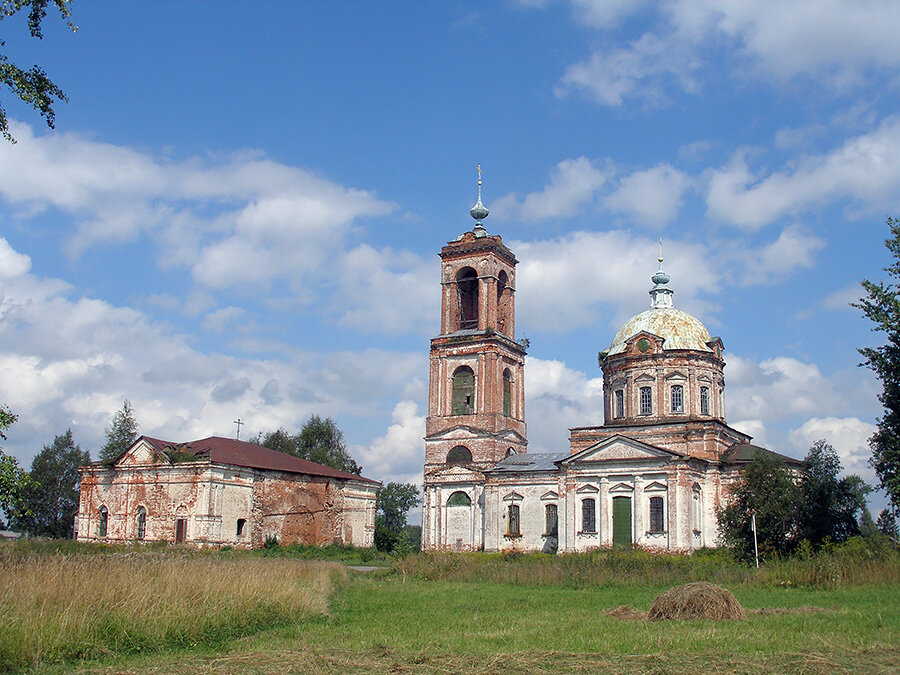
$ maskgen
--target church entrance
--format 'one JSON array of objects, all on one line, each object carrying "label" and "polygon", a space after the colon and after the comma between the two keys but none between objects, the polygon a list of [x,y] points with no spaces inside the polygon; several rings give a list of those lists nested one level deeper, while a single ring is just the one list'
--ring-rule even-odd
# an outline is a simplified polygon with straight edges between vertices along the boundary
[{"label": "church entrance", "polygon": [[186,519],[180,518],[176,520],[176,532],[175,543],[182,543],[185,541],[186,531]]},{"label": "church entrance", "polygon": [[632,548],[632,515],[631,498],[624,496],[618,496],[613,498],[613,548]]}]

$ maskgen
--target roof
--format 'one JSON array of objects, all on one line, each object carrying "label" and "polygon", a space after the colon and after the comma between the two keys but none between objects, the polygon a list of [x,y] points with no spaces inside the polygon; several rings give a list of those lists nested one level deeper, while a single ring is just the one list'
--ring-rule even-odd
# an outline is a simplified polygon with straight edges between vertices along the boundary
[{"label": "roof", "polygon": [[137,440],[143,439],[160,452],[168,454],[170,450],[175,449],[195,455],[198,459],[207,458],[212,462],[250,468],[288,472],[380,484],[377,481],[293,456],[255,444],[228,438],[214,436],[184,443],[175,443],[145,436]]},{"label": "roof", "polygon": [[753,461],[757,453],[762,453],[778,459],[789,465],[800,465],[803,461],[748,443],[737,443],[727,450],[723,456],[723,462],[729,464],[745,464]]},{"label": "roof", "polygon": [[610,355],[624,352],[627,340],[643,331],[647,332],[665,339],[663,350],[684,349],[713,352],[708,343],[712,340],[710,333],[698,319],[687,313],[670,307],[664,308],[652,308],[634,316],[624,323],[614,337],[608,351]]},{"label": "roof", "polygon": [[570,453],[523,453],[510,455],[499,462],[485,473],[512,473],[554,471],[558,470],[557,462],[568,457]]}]

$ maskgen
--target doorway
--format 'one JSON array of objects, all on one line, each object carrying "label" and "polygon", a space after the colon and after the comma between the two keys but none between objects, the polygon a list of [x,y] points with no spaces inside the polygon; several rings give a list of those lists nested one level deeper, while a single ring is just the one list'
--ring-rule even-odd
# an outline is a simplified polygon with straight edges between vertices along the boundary
[{"label": "doorway", "polygon": [[184,543],[186,535],[186,525],[187,521],[183,518],[176,519],[176,528],[175,543]]},{"label": "doorway", "polygon": [[624,496],[618,496],[613,498],[613,548],[626,549],[632,548],[632,513],[631,498]]}]

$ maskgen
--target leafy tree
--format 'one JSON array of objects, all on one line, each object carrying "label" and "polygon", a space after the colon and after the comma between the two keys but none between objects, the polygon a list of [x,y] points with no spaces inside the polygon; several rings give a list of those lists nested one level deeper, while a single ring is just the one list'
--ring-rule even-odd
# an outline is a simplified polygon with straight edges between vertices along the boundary
[{"label": "leafy tree", "polygon": [[296,435],[292,435],[283,428],[263,435],[259,441],[260,445],[343,471],[357,475],[361,475],[362,469],[350,455],[346,448],[342,432],[333,418],[322,418],[314,413],[304,424]]},{"label": "leafy tree", "polygon": [[34,483],[25,490],[25,500],[29,514],[16,518],[16,527],[33,535],[57,538],[72,538],[73,532],[74,516],[78,509],[80,475],[77,467],[90,463],[90,455],[74,443],[71,428],[64,434],[56,436],[51,444],[45,445],[32,462],[30,476]]},{"label": "leafy tree", "polygon": [[798,530],[797,523],[799,490],[788,467],[774,455],[758,451],[744,470],[742,478],[733,488],[731,502],[718,513],[720,535],[724,543],[733,549],[738,557],[747,560],[754,560],[754,542],[750,519],[755,514],[759,550],[761,557],[790,554],[798,543]]},{"label": "leafy tree", "polygon": [[898,540],[898,529],[896,520],[892,513],[888,509],[884,509],[880,513],[876,523],[878,530],[883,534],[894,540]]},{"label": "leafy tree", "polygon": [[853,305],[862,310],[863,314],[874,324],[872,331],[885,333],[886,343],[879,347],[866,347],[858,350],[865,359],[864,364],[873,370],[884,385],[879,398],[885,413],[878,421],[876,431],[869,441],[873,453],[870,461],[879,480],[880,485],[887,493],[895,509],[900,507],[900,219],[888,217],[887,222],[891,235],[884,243],[893,256],[893,263],[884,269],[891,281],[877,283],[867,280],[860,282],[866,295]]},{"label": "leafy tree", "polygon": [[379,490],[376,499],[376,519],[375,540],[376,548],[385,551],[395,551],[401,548],[411,548],[410,533],[406,531],[406,519],[409,510],[420,503],[419,490],[418,485],[389,482]]},{"label": "leafy tree", "polygon": [[139,426],[135,418],[131,401],[125,399],[121,410],[117,411],[105,432],[107,441],[98,453],[100,461],[107,466],[111,466],[137,439]]},{"label": "leafy tree", "polygon": [[[67,101],[64,92],[51,81],[43,69],[36,65],[26,70],[10,62],[6,55],[0,53],[0,81],[22,101],[38,111],[50,128],[54,128],[55,116],[54,105],[56,101]],[[10,17],[24,9],[28,9],[27,25],[30,35],[42,40],[42,24],[48,5],[54,5],[73,33],[78,28],[69,21],[71,0],[4,0],[0,8],[0,20]],[[8,130],[8,120],[4,109],[0,105],[0,132],[7,141],[15,142]],[[0,39],[0,47],[5,46],[5,42]]]},{"label": "leafy tree", "polygon": [[801,499],[800,506],[800,537],[807,540],[816,548],[827,540],[839,542],[860,534],[860,518],[866,510],[866,495],[870,489],[859,476],[853,475],[841,478],[842,465],[834,448],[824,440],[818,440],[813,444],[804,460],[802,478],[800,484]]},{"label": "leafy tree", "polygon": [[[28,476],[19,466],[15,458],[7,455],[0,448],[0,511],[6,512],[7,516],[19,514],[25,510],[24,501],[25,493],[31,482]],[[6,440],[5,430],[15,422],[17,418],[6,406],[0,406],[0,439]]]}]

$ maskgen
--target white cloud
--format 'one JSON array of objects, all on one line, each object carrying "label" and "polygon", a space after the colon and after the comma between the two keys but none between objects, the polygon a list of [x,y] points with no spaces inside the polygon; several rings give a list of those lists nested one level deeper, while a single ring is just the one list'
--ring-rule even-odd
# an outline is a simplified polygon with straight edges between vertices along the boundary
[{"label": "white cloud", "polygon": [[678,213],[682,205],[682,200],[685,190],[690,186],[690,180],[687,175],[667,164],[661,164],[650,169],[635,172],[621,179],[615,191],[605,199],[606,208],[626,213],[639,223],[659,228],[671,221]]},{"label": "white cloud", "polygon": [[204,319],[203,326],[204,330],[221,333],[231,324],[239,320],[246,314],[245,310],[239,307],[231,306],[221,308],[209,313]]},{"label": "white cloud", "polygon": [[395,406],[392,415],[393,422],[384,435],[373,440],[369,446],[360,446],[352,448],[352,453],[359,458],[367,475],[374,475],[384,482],[392,481],[422,485],[423,481],[424,438],[425,432],[425,415],[418,415],[418,406],[415,401],[403,400]]},{"label": "white cloud", "polygon": [[874,471],[868,466],[868,460],[871,455],[868,440],[877,428],[872,424],[855,417],[812,417],[790,433],[790,439],[800,453],[805,454],[815,441],[823,439],[830,443],[839,455],[846,473],[854,473],[860,475],[871,484],[875,484]]},{"label": "white cloud", "polygon": [[859,301],[863,297],[864,292],[860,284],[857,283],[837,290],[824,298],[821,304],[823,308],[831,310],[838,310],[859,311],[852,307],[850,303]]},{"label": "white cloud", "polygon": [[5,238],[0,237],[0,279],[9,279],[26,274],[31,269],[31,260],[29,256],[19,253],[12,249],[8,242]]},{"label": "white cloud", "polygon": [[839,147],[826,154],[806,157],[768,176],[753,176],[742,153],[738,153],[727,167],[710,172],[707,205],[710,217],[748,229],[760,228],[781,217],[810,209],[820,209],[839,200],[848,198],[857,202],[862,210],[868,213],[879,213],[900,208],[900,118],[888,118],[874,131],[847,140]]},{"label": "white cloud", "polygon": [[740,270],[740,282],[744,285],[756,285],[777,283],[799,269],[813,267],[815,254],[826,246],[823,240],[798,226],[792,226],[783,230],[775,241],[756,249],[750,249],[743,253],[734,250],[735,264]]},{"label": "white cloud", "polygon": [[492,205],[492,212],[498,219],[508,219],[515,218],[530,221],[570,216],[579,213],[583,207],[594,202],[597,192],[603,187],[615,170],[610,166],[598,168],[586,157],[562,160],[552,172],[550,182],[543,190],[522,196],[512,193],[501,197]]}]

